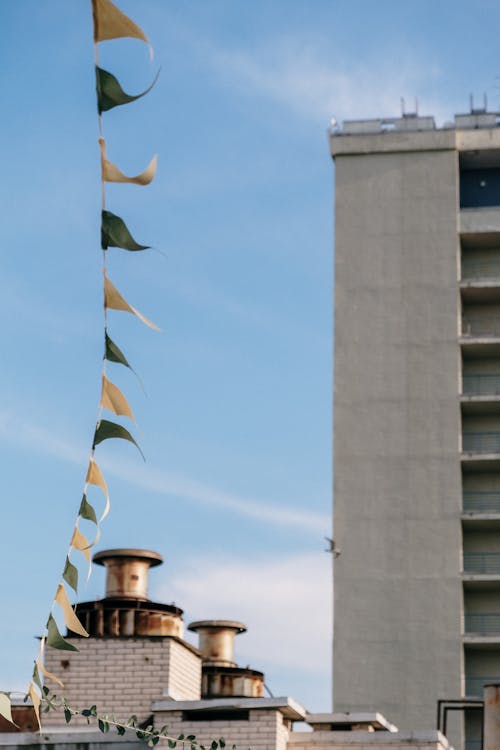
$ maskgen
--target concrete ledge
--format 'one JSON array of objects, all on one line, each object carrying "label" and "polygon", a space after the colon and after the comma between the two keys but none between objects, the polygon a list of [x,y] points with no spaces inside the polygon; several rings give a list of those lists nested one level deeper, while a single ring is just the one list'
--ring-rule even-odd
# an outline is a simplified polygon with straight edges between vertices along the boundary
[{"label": "concrete ledge", "polygon": [[291,732],[288,745],[308,745],[313,749],[315,745],[328,745],[333,750],[338,747],[348,746],[354,748],[364,748],[372,745],[381,749],[385,747],[398,749],[403,746],[429,747],[433,746],[438,750],[453,750],[445,736],[435,729],[427,731],[401,732],[375,732],[359,731],[337,732],[333,731],[325,732]]},{"label": "concrete ledge", "polygon": [[479,233],[483,234],[500,233],[500,208],[494,207],[484,207],[480,208],[465,208],[460,210],[459,219],[459,230],[460,234],[465,235]]},{"label": "concrete ledge", "polygon": [[153,702],[152,707],[153,712],[196,711],[207,711],[207,720],[209,720],[209,712],[220,709],[251,710],[271,710],[278,711],[289,719],[299,721],[305,720],[306,710],[290,697],[277,697],[275,698],[231,698],[207,699],[192,701],[183,701],[161,700]]}]

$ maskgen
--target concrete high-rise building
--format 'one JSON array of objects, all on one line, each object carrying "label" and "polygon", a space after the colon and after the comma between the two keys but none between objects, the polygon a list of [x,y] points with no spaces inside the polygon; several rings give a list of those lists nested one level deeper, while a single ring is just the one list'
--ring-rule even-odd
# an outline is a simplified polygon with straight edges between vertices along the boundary
[{"label": "concrete high-rise building", "polygon": [[[438,699],[479,698],[483,684],[500,680],[500,117],[485,111],[474,111],[437,130],[433,118],[407,114],[399,119],[350,121],[331,133],[330,145],[335,164],[335,379],[334,402],[334,536],[341,553],[334,563],[334,709],[360,711],[379,709],[403,728],[433,725]],[[471,710],[464,716],[467,747],[474,748],[480,734],[478,713]],[[457,713],[455,738],[461,737]]]}]

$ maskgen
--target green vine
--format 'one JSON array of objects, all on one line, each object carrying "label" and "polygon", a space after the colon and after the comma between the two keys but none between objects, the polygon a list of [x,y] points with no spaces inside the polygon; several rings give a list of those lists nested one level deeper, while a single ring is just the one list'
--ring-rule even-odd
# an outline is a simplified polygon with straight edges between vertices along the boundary
[{"label": "green vine", "polygon": [[[141,725],[136,715],[132,715],[124,722],[117,721],[113,715],[99,713],[96,704],[88,708],[78,709],[70,706],[65,698],[60,698],[45,686],[42,689],[42,713],[63,710],[67,725],[71,722],[74,717],[84,717],[89,725],[92,720],[97,723],[98,730],[104,733],[110,732],[110,728],[115,729],[118,735],[123,736],[127,731],[134,732],[137,739],[144,742],[150,747],[156,746],[161,740],[165,740],[171,750],[175,749],[180,742],[183,750],[187,750],[186,746],[191,750],[226,750],[226,741],[222,738],[212,741],[208,747],[199,743],[194,735],[187,735],[181,734],[177,737],[171,736],[168,732],[168,725],[164,725],[159,729],[155,729],[153,724]],[[236,746],[232,745],[230,750],[236,750]]]}]

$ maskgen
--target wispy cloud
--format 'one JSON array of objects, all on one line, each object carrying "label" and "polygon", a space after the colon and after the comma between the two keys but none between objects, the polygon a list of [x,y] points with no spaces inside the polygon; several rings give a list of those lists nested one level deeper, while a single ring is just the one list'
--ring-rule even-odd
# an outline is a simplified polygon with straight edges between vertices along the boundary
[{"label": "wispy cloud", "polygon": [[[129,483],[137,488],[158,494],[170,501],[180,499],[197,504],[219,508],[269,524],[299,528],[306,532],[321,534],[327,533],[330,527],[329,515],[308,511],[304,511],[257,499],[244,497],[227,493],[192,479],[149,466],[145,467],[138,464],[132,468],[124,462],[110,461],[103,461],[99,463],[105,472]],[[58,458],[74,464],[81,464],[84,471],[87,452],[83,445],[78,445],[70,439],[55,436],[54,432],[32,423],[22,421],[17,417],[4,410],[0,415],[0,441],[8,442],[33,451]]]},{"label": "wispy cloud", "polygon": [[235,659],[241,666],[247,664],[256,669],[276,668],[295,669],[324,676],[331,672],[331,558],[322,552],[267,560],[251,559],[246,562],[234,559],[207,561],[206,557],[190,559],[190,568],[176,570],[175,580],[158,584],[153,595],[161,600],[179,602],[190,619],[234,619],[243,621],[248,627],[248,632],[237,639]]},{"label": "wispy cloud", "polygon": [[[400,97],[406,96],[411,109],[414,96],[438,79],[440,73],[438,67],[432,63],[406,54],[400,57],[398,65],[394,67],[394,50],[388,60],[381,56],[375,61],[366,61],[361,65],[347,67],[329,48],[324,39],[319,38],[306,42],[301,37],[285,36],[249,52],[233,49],[203,46],[206,61],[223,81],[245,94],[258,94],[285,106],[295,114],[327,124],[334,114],[337,119],[400,115]],[[435,101],[427,99],[421,104],[440,120],[450,116],[443,98]]]}]

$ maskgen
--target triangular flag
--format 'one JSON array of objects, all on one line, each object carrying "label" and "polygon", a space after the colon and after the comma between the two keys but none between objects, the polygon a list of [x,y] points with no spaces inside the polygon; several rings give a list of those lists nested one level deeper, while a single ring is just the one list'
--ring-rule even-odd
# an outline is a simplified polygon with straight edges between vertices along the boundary
[{"label": "triangular flag", "polygon": [[75,527],[71,541],[70,545],[83,553],[89,563],[91,562],[91,558],[89,550],[90,545],[86,537]]},{"label": "triangular flag", "polygon": [[62,607],[65,622],[68,629],[74,633],[76,633],[84,637],[88,637],[89,635],[79,620],[72,607],[65,590],[63,584],[59,584],[56,594],[55,601]]},{"label": "triangular flag", "polygon": [[39,696],[35,689],[35,685],[31,682],[28,690],[28,694],[32,699],[34,711],[36,716],[39,729],[41,729],[40,712],[40,703],[41,701]]},{"label": "triangular flag", "polygon": [[126,416],[133,420],[134,418],[132,411],[123,393],[110,381],[103,374],[102,379],[102,386],[101,405],[105,408],[120,416]]},{"label": "triangular flag", "polygon": [[0,692],[0,716],[4,717],[8,722],[14,724],[11,711],[11,704],[10,695],[4,692]]},{"label": "triangular flag", "polygon": [[86,479],[86,483],[101,487],[107,497],[108,493],[109,495],[107,486],[104,478],[98,466],[95,461],[91,459],[87,473]]},{"label": "triangular flag", "polygon": [[94,25],[94,41],[97,42],[124,37],[138,38],[149,44],[149,40],[143,30],[138,26],[115,5],[109,0],[92,0],[92,4]]},{"label": "triangular flag", "polygon": [[64,683],[55,675],[47,670],[43,664],[43,662],[39,659],[36,663],[39,670],[45,677],[52,680],[57,683],[62,687],[64,687]]},{"label": "triangular flag", "polygon": [[117,106],[123,105],[134,101],[146,95],[154,87],[159,75],[159,71],[151,85],[144,91],[137,95],[129,95],[125,93],[116,77],[107,71],[96,66],[96,84],[98,111],[99,115]]},{"label": "triangular flag", "polygon": [[98,523],[96,515],[95,510],[91,504],[87,500],[86,494],[83,494],[81,504],[79,510],[79,514],[83,519],[91,521],[97,525]]},{"label": "triangular flag", "polygon": [[56,649],[74,651],[78,652],[79,649],[65,640],[61,635],[52,614],[50,614],[47,624],[47,645]]},{"label": "triangular flag", "polygon": [[68,556],[66,559],[65,567],[63,572],[62,577],[71,587],[77,594],[78,586],[78,570],[70,561]]},{"label": "triangular flag", "polygon": [[105,332],[105,359],[109,361],[121,364],[131,369],[132,369],[129,363],[125,357],[123,353],[119,348]]},{"label": "triangular flag", "polygon": [[106,420],[100,420],[95,431],[93,447],[94,447],[107,439],[116,438],[124,439],[132,443],[136,446],[145,461],[145,458],[139,446],[128,430],[119,424]]},{"label": "triangular flag", "polygon": [[136,309],[127,302],[109,279],[105,275],[104,287],[105,308],[121,311],[126,311],[135,315],[146,325],[154,330],[159,331],[159,328]]},{"label": "triangular flag", "polygon": [[148,249],[150,246],[141,245],[136,242],[130,233],[125,223],[121,218],[109,211],[103,209],[102,213],[101,230],[101,247],[105,250],[109,247],[116,247],[132,251],[138,251]]},{"label": "triangular flag", "polygon": [[147,168],[141,174],[131,177],[127,176],[115,165],[106,159],[106,146],[104,138],[100,137],[99,140],[101,151],[101,157],[102,179],[104,182],[127,183],[142,185],[148,185],[153,179],[156,173],[157,163],[157,156],[154,156]]}]

